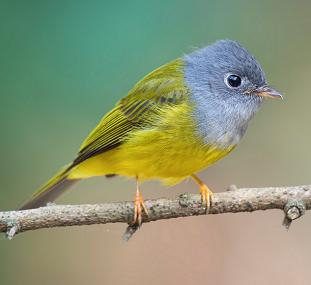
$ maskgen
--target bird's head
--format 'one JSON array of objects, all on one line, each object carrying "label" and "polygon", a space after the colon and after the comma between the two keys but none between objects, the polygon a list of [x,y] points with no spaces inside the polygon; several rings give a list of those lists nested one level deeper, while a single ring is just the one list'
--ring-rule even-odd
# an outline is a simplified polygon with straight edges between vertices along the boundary
[{"label": "bird's head", "polygon": [[279,92],[268,86],[264,72],[257,60],[243,47],[237,42],[229,40],[220,40],[211,45],[185,56],[185,78],[190,88],[196,93],[205,96],[209,99],[232,104],[244,103],[250,106],[254,103],[254,106],[259,105],[264,98],[283,98]]},{"label": "bird's head", "polygon": [[229,146],[236,145],[244,134],[250,120],[258,109],[264,98],[282,98],[281,94],[272,88],[268,86],[264,72],[257,60],[244,48],[236,42],[229,40],[221,40],[211,45],[196,51],[184,57],[184,76],[186,84],[190,91],[189,96],[195,107],[193,113],[195,119],[197,134],[204,139],[205,143],[210,144],[216,143],[220,146],[225,148]]}]

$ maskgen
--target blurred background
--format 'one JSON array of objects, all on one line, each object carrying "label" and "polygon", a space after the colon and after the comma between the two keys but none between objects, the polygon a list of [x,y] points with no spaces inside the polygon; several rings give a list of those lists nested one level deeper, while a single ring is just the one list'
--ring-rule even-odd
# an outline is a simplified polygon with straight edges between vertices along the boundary
[{"label": "blurred background", "polygon": [[[0,0],[0,159],[0,210],[14,210],[64,164],[72,160],[82,140],[108,110],[145,74],[164,63],[218,39],[227,38],[239,41],[251,51],[263,65],[270,83],[285,94],[285,101],[268,101],[253,120],[245,138],[234,153],[200,174],[213,191],[224,191],[230,183],[243,187],[253,187],[310,184],[311,137],[310,122],[310,78],[311,74],[310,1],[271,0],[257,1],[68,1],[26,1]],[[250,214],[230,214],[184,218],[147,224],[127,243],[120,239],[125,229],[125,224],[87,226],[33,231],[22,234],[10,241],[1,236],[0,245],[0,272],[1,284],[9,285],[64,284],[240,284],[309,284],[311,252],[311,217],[310,212],[295,222],[288,232],[281,226],[283,214],[277,210]],[[133,200],[135,182],[120,177],[114,179],[96,178],[81,182],[56,203],[88,203]],[[189,180],[172,188],[164,187],[157,182],[144,183],[142,189],[145,198],[174,197],[186,191],[197,192],[197,187]]]}]

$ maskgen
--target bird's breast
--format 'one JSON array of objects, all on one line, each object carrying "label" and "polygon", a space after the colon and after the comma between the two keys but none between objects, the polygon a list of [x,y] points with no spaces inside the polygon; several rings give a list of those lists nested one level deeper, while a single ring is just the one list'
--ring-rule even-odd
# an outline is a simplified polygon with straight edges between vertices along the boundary
[{"label": "bird's breast", "polygon": [[253,116],[257,109],[257,107],[248,109],[243,106],[238,105],[234,106],[223,104],[218,104],[211,100],[205,100],[200,103],[195,105],[195,108],[193,112],[193,116],[196,124],[196,131],[198,136],[203,140],[206,145],[215,144],[220,148],[224,149],[238,144],[244,135],[248,126],[249,121]]},{"label": "bird's breast", "polygon": [[80,165],[76,170],[76,177],[85,177],[113,173],[128,176],[138,176],[142,179],[158,178],[171,184],[178,182],[186,177],[207,167],[230,152],[234,147],[219,148],[216,143],[207,144],[197,135],[193,118],[191,105],[186,102],[166,111],[154,127],[138,129],[130,133],[125,142],[115,149],[105,152],[86,161]]}]

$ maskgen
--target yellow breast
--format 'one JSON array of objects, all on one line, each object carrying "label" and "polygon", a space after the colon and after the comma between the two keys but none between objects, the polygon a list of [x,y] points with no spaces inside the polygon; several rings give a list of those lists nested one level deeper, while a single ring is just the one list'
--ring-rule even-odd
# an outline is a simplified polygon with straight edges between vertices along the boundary
[{"label": "yellow breast", "polygon": [[83,178],[114,173],[127,176],[138,176],[141,180],[154,178],[164,180],[169,183],[176,183],[188,176],[210,165],[230,152],[235,146],[225,149],[221,149],[214,145],[208,145],[204,144],[203,140],[195,135],[195,128],[191,113],[191,107],[188,103],[184,103],[177,106],[165,108],[159,117],[156,126],[146,129],[138,129],[131,132],[123,144],[116,148],[93,157],[83,162],[75,167],[70,174],[70,178]]}]

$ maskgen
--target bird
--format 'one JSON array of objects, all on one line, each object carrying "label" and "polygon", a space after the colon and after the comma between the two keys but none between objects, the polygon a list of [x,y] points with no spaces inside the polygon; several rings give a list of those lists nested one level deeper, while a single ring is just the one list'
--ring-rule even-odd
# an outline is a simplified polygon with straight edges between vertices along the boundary
[{"label": "bird", "polygon": [[161,66],[148,74],[131,89],[126,96],[117,102],[113,109],[104,116],[83,142],[74,160],[66,166],[34,194],[20,209],[24,210],[43,206],[59,197],[63,192],[79,180],[97,176],[111,177],[118,175],[130,177],[136,179],[136,189],[134,203],[133,224],[142,225],[143,214],[149,216],[140,188],[141,183],[146,180],[157,179],[168,185],[174,185],[190,177],[198,184],[202,207],[207,211],[211,208],[213,193],[203,181],[196,174],[230,153],[238,145],[246,131],[249,122],[262,104],[264,98],[283,98],[280,92],[268,85],[265,74],[260,64],[250,52],[236,41],[226,39],[217,41],[205,47],[193,51]]}]

